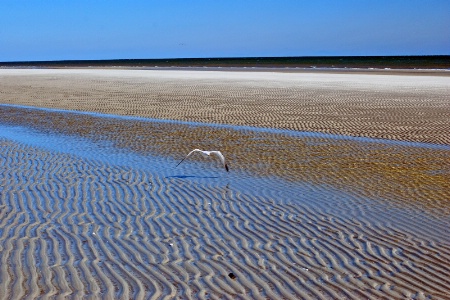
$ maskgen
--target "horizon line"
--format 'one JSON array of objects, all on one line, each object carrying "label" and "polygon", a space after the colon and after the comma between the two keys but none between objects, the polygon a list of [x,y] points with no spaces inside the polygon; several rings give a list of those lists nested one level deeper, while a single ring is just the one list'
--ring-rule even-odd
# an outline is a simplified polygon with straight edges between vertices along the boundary
[{"label": "horizon line", "polygon": [[243,59],[304,59],[327,58],[414,58],[437,57],[448,57],[450,60],[450,54],[430,54],[418,55],[414,54],[408,55],[318,55],[296,56],[225,56],[203,57],[177,57],[155,58],[116,58],[94,59],[67,59],[45,60],[27,60],[5,61],[0,61],[0,64],[19,63],[41,63],[74,62],[83,62],[87,61],[89,62],[128,61],[142,61],[187,60],[215,60],[222,59],[220,60]]}]

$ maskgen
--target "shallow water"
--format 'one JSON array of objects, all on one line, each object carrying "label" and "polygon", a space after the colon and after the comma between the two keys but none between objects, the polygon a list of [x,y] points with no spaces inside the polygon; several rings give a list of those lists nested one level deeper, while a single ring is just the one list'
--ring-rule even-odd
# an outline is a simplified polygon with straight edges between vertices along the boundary
[{"label": "shallow water", "polygon": [[[69,295],[75,298],[87,295],[99,298],[155,298],[170,297],[215,299],[223,297],[255,299],[342,298],[414,298],[449,297],[450,249],[449,166],[445,163],[450,153],[449,147],[297,133],[164,122],[155,122],[51,111],[2,107],[0,131],[0,254],[0,295],[4,298],[38,297],[51,298],[56,295]],[[231,170],[227,174],[217,162],[193,158],[174,168],[190,148],[210,148],[218,144],[229,160]]]}]

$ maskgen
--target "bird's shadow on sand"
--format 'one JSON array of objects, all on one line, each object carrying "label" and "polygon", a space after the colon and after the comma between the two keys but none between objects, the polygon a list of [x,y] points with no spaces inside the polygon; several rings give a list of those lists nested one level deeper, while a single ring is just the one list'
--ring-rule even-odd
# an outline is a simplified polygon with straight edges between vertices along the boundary
[{"label": "bird's shadow on sand", "polygon": [[180,179],[193,178],[210,179],[214,179],[219,178],[218,176],[203,176],[187,175],[176,175],[172,176],[168,176],[164,178],[176,178]]}]

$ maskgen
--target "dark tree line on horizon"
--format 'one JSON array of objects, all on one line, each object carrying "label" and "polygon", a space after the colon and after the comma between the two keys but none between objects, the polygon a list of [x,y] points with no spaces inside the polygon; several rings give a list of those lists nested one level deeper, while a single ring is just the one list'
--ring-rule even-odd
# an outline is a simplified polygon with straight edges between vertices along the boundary
[{"label": "dark tree line on horizon", "polygon": [[122,59],[100,60],[71,60],[49,61],[32,61],[0,62],[0,67],[111,67],[219,67],[244,67],[281,68],[381,68],[404,69],[450,69],[450,56],[313,56],[309,57],[262,57],[208,58],[181,58],[159,59]]}]

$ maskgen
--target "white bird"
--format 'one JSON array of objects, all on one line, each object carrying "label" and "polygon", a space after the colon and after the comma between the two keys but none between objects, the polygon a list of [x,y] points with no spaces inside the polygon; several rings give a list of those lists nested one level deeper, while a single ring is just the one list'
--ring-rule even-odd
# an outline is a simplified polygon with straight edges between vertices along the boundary
[{"label": "white bird", "polygon": [[229,170],[225,160],[225,158],[221,152],[219,151],[204,151],[199,149],[195,149],[188,153],[189,154],[178,163],[176,167],[183,162],[183,161],[194,153],[197,152],[201,153],[203,156],[208,157],[212,155],[214,155],[218,157],[223,165],[226,171],[228,172]]}]

